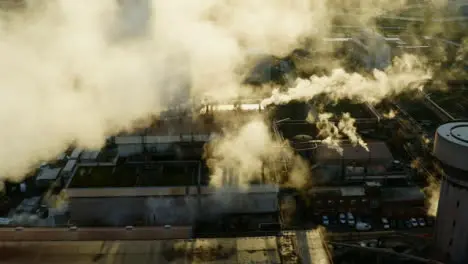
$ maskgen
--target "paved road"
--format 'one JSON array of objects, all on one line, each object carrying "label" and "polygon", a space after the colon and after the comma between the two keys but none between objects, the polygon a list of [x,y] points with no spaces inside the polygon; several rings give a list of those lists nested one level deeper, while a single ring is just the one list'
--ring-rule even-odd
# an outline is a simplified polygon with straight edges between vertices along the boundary
[{"label": "paved road", "polygon": [[0,242],[0,263],[29,264],[59,264],[97,263],[142,264],[151,263],[164,264],[169,263],[173,264],[186,263],[223,263],[230,264],[263,263],[280,264],[281,261],[278,252],[276,237],[257,237],[259,238],[222,239],[178,240],[152,241],[80,241],[68,242],[64,241],[56,242]]},{"label": "paved road", "polygon": [[192,234],[192,227],[171,227],[169,230],[162,227],[143,228],[135,228],[131,230],[127,230],[124,228],[79,228],[75,230],[64,228],[26,228],[22,229],[8,228],[0,228],[0,238],[4,241],[42,241],[46,239],[50,241],[85,241],[108,240],[150,240],[173,239],[184,239],[191,238]]}]

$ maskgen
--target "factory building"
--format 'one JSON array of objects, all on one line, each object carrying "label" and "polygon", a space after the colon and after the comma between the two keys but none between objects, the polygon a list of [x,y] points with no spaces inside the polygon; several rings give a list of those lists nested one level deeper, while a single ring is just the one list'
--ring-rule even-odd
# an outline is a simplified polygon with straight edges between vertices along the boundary
[{"label": "factory building", "polygon": [[[244,110],[251,113],[262,109],[256,104],[231,104],[211,106],[204,112],[203,118],[182,117],[158,120],[155,124],[135,134],[119,135],[113,139],[117,151],[106,158],[107,162],[102,160],[108,151],[95,152],[91,151],[82,151],[66,170],[73,174],[67,186],[66,191],[69,198],[70,222],[79,226],[119,226],[132,225],[159,226],[163,225],[192,226],[196,221],[222,217],[231,214],[273,214],[278,211],[277,198],[279,187],[260,182],[245,188],[235,186],[214,188],[209,185],[210,173],[202,157],[204,144],[216,133],[216,122],[207,120],[210,113],[217,112],[216,117],[221,118]],[[249,113],[242,112],[242,116]]]},{"label": "factory building", "polygon": [[468,122],[464,121],[454,121],[442,125],[438,128],[436,133],[433,154],[440,162],[442,178],[436,223],[435,234],[435,245],[438,251],[448,263],[468,263],[468,229],[466,223],[468,223],[468,155]]},{"label": "factory building", "polygon": [[415,186],[408,186],[396,187],[382,186],[373,182],[368,182],[360,186],[315,187],[309,190],[309,194],[311,197],[311,208],[315,215],[336,215],[342,212],[352,212],[361,215],[384,215],[396,219],[406,219],[411,216],[425,214],[425,197],[419,187]]},{"label": "factory building", "polygon": [[202,218],[217,217],[224,214],[240,214],[273,213],[277,211],[277,199],[278,187],[273,185],[254,185],[245,190],[237,188],[225,188],[217,189],[207,186],[208,172],[201,162],[195,161],[161,161],[152,163],[138,164],[125,164],[114,167],[81,167],[70,183],[67,189],[67,194],[69,198],[70,221],[77,225],[123,226],[128,225],[164,225],[189,226],[193,224],[196,219]]}]

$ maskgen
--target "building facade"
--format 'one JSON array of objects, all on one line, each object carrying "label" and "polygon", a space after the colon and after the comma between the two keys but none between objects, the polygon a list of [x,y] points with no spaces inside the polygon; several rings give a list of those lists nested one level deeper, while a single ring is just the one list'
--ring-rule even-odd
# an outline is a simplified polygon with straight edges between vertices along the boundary
[{"label": "building facade", "polygon": [[467,157],[468,149],[468,122],[462,121],[457,121],[444,124],[437,129],[434,146],[434,155],[440,162],[442,180],[439,199],[435,233],[435,245],[442,257],[449,263],[468,263],[468,229],[466,223],[468,223],[468,161]]}]

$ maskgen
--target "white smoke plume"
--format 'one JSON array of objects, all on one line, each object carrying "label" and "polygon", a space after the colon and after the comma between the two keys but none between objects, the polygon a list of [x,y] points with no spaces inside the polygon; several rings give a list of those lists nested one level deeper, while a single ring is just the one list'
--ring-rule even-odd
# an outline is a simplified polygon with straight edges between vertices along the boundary
[{"label": "white smoke plume", "polygon": [[330,76],[313,76],[308,79],[298,79],[295,87],[289,88],[286,92],[282,92],[275,90],[270,98],[263,100],[262,105],[279,104],[285,104],[293,100],[299,100],[308,101],[320,94],[325,94],[334,99],[342,99],[346,98],[374,104],[389,96],[411,90],[422,89],[425,81],[429,80],[432,76],[430,71],[426,68],[423,60],[413,55],[405,54],[404,56],[395,58],[393,63],[387,70],[383,71],[375,69],[372,77],[366,77],[356,73],[348,73],[341,69],[337,69],[333,70]]},{"label": "white smoke plume", "polygon": [[[207,159],[207,163],[211,170],[210,184],[217,187],[224,186],[231,186],[247,188],[251,182],[262,181],[269,183],[277,184],[281,183],[297,187],[301,187],[307,183],[309,176],[307,163],[299,157],[295,155],[287,142],[283,142],[275,138],[272,134],[269,127],[261,117],[255,117],[254,118],[240,125],[240,127],[230,131],[226,130],[223,135],[212,140],[206,147],[205,155]],[[288,175],[283,174],[288,170]]]},{"label": "white smoke plume", "polygon": [[398,113],[398,111],[396,111],[392,109],[390,110],[386,113],[383,114],[383,117],[387,119],[391,119],[395,118]]},{"label": "white smoke plume", "polygon": [[357,129],[355,125],[355,119],[351,117],[352,116],[348,113],[343,113],[342,117],[339,122],[338,124],[338,128],[343,134],[347,136],[347,137],[353,145],[358,145],[365,149],[367,151],[369,151],[367,144],[357,132]]},{"label": "white smoke plume", "polygon": [[326,137],[322,141],[326,146],[330,148],[335,150],[342,155],[343,154],[343,150],[340,145],[344,135],[354,146],[358,145],[369,151],[367,144],[357,132],[355,125],[355,119],[351,117],[350,113],[343,113],[337,124],[335,124],[331,119],[335,116],[331,113],[322,113],[318,115],[318,118],[314,118],[310,113],[308,116],[307,121],[311,123],[315,123],[317,128],[319,131],[319,136]]},{"label": "white smoke plume", "polygon": [[428,186],[424,188],[427,198],[427,214],[430,216],[434,216],[434,218],[437,214],[438,206],[440,195],[441,181],[436,178],[432,175],[428,175]]},{"label": "white smoke plume", "polygon": [[[238,1],[188,0],[102,0],[98,1],[55,0],[51,1],[26,1],[26,9],[0,11],[0,106],[1,141],[0,158],[0,179],[20,179],[32,168],[42,161],[54,158],[72,143],[84,148],[100,148],[106,137],[121,131],[131,129],[135,121],[148,119],[175,102],[188,98],[209,96],[218,99],[229,99],[240,94],[238,68],[242,66],[248,50],[255,49],[279,55],[288,53],[307,37],[318,38],[329,35],[334,13],[339,13],[350,1],[302,0],[242,0]],[[414,71],[391,73],[375,72],[375,80],[369,80],[361,76],[337,70],[329,77],[313,77],[309,80],[299,80],[297,88],[292,89],[278,101],[284,103],[293,98],[311,98],[318,90],[326,91],[338,87],[332,94],[338,96],[368,94],[370,98],[377,99],[404,88],[405,84],[418,79]],[[378,9],[395,8],[394,1],[383,0],[371,3],[351,1],[364,11],[368,5]],[[394,67],[412,68],[398,63]]]},{"label": "white smoke plume", "polygon": [[27,1],[29,8],[12,12],[0,11],[0,57],[0,103],[2,107],[0,121],[2,125],[0,159],[0,174],[2,178],[13,179],[25,175],[27,171],[42,161],[54,158],[72,143],[85,148],[98,148],[102,146],[106,137],[122,130],[131,129],[135,120],[143,120],[160,112],[177,99],[209,95],[214,98],[228,98],[237,96],[240,88],[236,68],[242,64],[246,51],[253,48],[276,54],[286,53],[297,46],[299,39],[320,33],[326,34],[329,24],[324,0],[294,0],[287,3],[278,0],[220,1],[203,0],[187,1],[112,0],[92,1],[57,0],[53,1]]}]

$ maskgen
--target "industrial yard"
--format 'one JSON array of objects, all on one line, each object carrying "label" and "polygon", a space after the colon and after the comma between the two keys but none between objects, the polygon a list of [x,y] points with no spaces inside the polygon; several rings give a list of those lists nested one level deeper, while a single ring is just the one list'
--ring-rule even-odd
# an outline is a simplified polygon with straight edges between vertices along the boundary
[{"label": "industrial yard", "polygon": [[[126,106],[128,94],[109,102],[102,90],[88,97],[82,105],[70,103],[70,108],[99,110],[90,106],[102,104],[101,116],[84,123],[77,117],[77,131],[93,131],[105,137],[75,134],[70,123],[60,144],[31,150],[41,154],[26,161],[8,161],[28,168],[21,177],[0,179],[0,262],[17,263],[281,263],[294,264],[415,263],[460,264],[468,262],[466,222],[467,197],[468,87],[464,49],[466,45],[466,1],[455,1],[442,9],[423,1],[408,1],[388,9],[347,4],[334,14],[329,31],[315,35],[306,34],[286,52],[268,52],[251,48],[248,37],[244,36],[232,47],[247,49],[230,55],[246,57],[225,68],[220,58],[219,73],[212,69],[199,76],[193,76],[201,66],[188,65],[190,78],[182,81],[185,69],[177,73],[155,83],[171,88],[147,96],[162,102],[143,113],[147,103],[140,97],[135,105]],[[193,63],[213,63],[225,50],[210,56],[192,51],[189,45],[182,45]],[[127,118],[126,112],[115,120],[112,104],[135,108],[139,118]],[[93,85],[107,85],[100,75],[86,90],[74,82],[74,93],[84,93]],[[28,8],[14,1],[14,6],[0,4],[0,10],[21,10]],[[207,79],[214,82],[218,90],[210,95]],[[130,66],[125,74],[132,76],[141,68]],[[174,35],[176,41],[160,44],[170,46],[180,40]],[[153,83],[145,79],[134,86]],[[52,133],[43,127],[37,133]],[[234,71],[233,75],[223,76],[227,71]],[[119,1],[119,8],[129,4]],[[49,120],[46,127],[56,125]],[[108,64],[123,63],[120,59]]]}]

